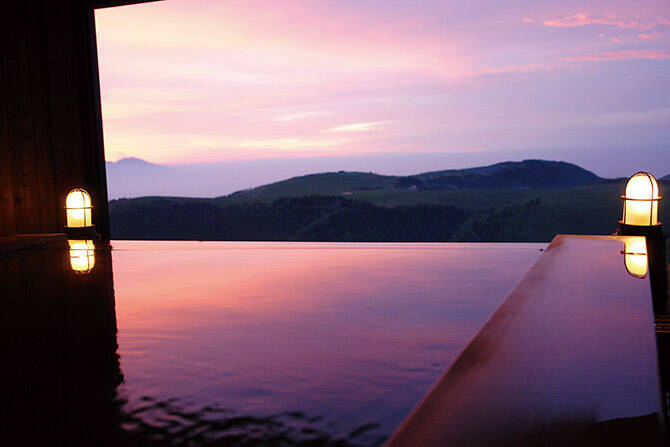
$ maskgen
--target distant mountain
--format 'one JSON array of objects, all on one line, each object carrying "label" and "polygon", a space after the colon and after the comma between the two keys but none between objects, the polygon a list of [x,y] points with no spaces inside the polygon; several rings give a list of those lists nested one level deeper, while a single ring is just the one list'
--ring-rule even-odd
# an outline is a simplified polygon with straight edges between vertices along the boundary
[{"label": "distant mountain", "polygon": [[179,165],[164,166],[136,158],[125,158],[114,163],[108,161],[107,166],[109,199],[155,196],[202,197],[214,197],[228,194],[241,189],[281,180],[297,174],[317,172],[317,170],[308,166],[304,162],[299,166],[289,160],[251,160],[204,163],[187,163]]},{"label": "distant mountain", "polygon": [[124,158],[116,162],[106,162],[108,189],[108,195],[110,199],[126,197],[134,197],[138,196],[138,191],[142,192],[140,195],[164,194],[165,188],[167,186],[178,178],[182,179],[186,175],[180,171],[171,168],[156,164],[137,158]]},{"label": "distant mountain", "polygon": [[166,178],[172,175],[179,173],[179,171],[162,165],[148,162],[138,158],[130,157],[121,159],[116,162],[106,162],[107,173],[109,178],[115,185],[122,186],[126,182],[134,182],[139,179],[146,177],[156,180]]},{"label": "distant mountain", "polygon": [[323,195],[356,195],[362,191],[385,190],[403,190],[436,191],[482,189],[547,189],[571,187],[610,182],[610,180],[601,178],[591,172],[571,163],[540,160],[525,160],[520,162],[504,162],[488,166],[454,170],[435,171],[409,176],[391,176],[368,173],[342,171],[301,176],[243,191],[239,191],[227,197],[231,199],[268,201],[283,197],[297,197],[314,194]]},{"label": "distant mountain", "polygon": [[[407,176],[382,175],[370,172],[352,172],[342,171],[303,175],[237,192],[225,197],[226,201],[269,201],[284,197],[300,197],[308,195],[355,196],[376,191],[400,192],[408,190],[437,191],[484,189],[534,189],[571,187],[608,182],[593,173],[573,164],[562,162],[539,160],[526,160],[519,162],[506,162],[487,166],[464,169],[436,171]],[[115,162],[107,162],[109,199],[151,196],[209,197],[225,193],[248,183],[249,166],[232,163],[225,163],[210,165],[185,165],[178,167],[169,167],[153,163],[137,158],[125,158]],[[270,179],[282,178],[282,169],[278,168],[275,172],[264,172],[263,177]]]},{"label": "distant mountain", "polygon": [[471,189],[537,189],[573,187],[605,182],[606,180],[599,177],[593,173],[578,166],[567,162],[538,160],[525,160],[520,162],[503,162],[488,166],[465,169],[438,171],[421,174],[403,180],[404,185],[415,180],[417,189],[430,190]]},{"label": "distant mountain", "polygon": [[106,162],[108,167],[122,167],[126,169],[170,169],[164,167],[164,166],[149,162],[139,158],[133,157],[129,157],[120,159],[116,162]]},{"label": "distant mountain", "polygon": [[668,175],[667,175],[661,178],[660,180],[665,181],[670,181],[670,174]]}]

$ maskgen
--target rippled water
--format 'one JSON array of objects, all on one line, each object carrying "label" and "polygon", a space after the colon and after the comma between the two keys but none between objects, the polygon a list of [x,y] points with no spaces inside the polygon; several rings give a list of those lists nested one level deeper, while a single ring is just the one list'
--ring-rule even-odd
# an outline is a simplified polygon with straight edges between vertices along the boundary
[{"label": "rippled water", "polygon": [[399,244],[128,242],[114,242],[112,256],[120,364],[123,380],[118,390],[122,405],[122,424],[130,442],[148,438],[171,445],[228,445],[268,444],[281,445],[378,445],[389,435],[441,375],[539,255],[544,244]]}]

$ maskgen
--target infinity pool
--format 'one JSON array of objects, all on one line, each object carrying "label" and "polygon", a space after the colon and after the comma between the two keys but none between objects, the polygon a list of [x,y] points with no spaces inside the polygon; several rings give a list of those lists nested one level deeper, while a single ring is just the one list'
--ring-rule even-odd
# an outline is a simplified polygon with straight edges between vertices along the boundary
[{"label": "infinity pool", "polygon": [[29,438],[38,432],[63,442],[54,445],[130,445],[134,446],[265,445],[373,446],[380,445],[427,392],[538,257],[546,244],[385,244],[114,241],[112,250],[95,250],[95,265],[85,272],[93,257],[79,256],[66,248],[32,250],[0,257],[4,312],[0,316],[0,341],[7,367],[0,370],[3,385],[4,421]]},{"label": "infinity pool", "polygon": [[[535,260],[545,244],[399,244],[127,242],[116,241],[112,254],[119,350],[124,381],[118,391],[127,402],[123,409],[137,418],[127,424],[127,430],[154,430],[165,435],[184,433],[186,440],[192,433],[187,428],[193,425],[214,438],[231,430],[256,431],[261,436],[284,434],[293,440],[342,439],[354,444],[375,445],[382,442],[436,381]],[[229,427],[219,421],[232,419],[243,425]]]}]

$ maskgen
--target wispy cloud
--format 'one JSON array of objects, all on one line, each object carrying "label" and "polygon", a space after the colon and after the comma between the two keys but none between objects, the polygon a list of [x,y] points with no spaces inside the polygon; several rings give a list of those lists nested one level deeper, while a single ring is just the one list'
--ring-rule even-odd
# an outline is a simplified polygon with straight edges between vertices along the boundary
[{"label": "wispy cloud", "polygon": [[612,61],[625,60],[644,59],[657,60],[670,59],[670,50],[624,50],[620,51],[602,52],[583,55],[567,57],[561,59],[567,61]]},{"label": "wispy cloud", "polygon": [[389,121],[379,121],[375,122],[365,122],[343,125],[331,128],[324,131],[325,132],[364,132],[368,131],[375,130],[381,126],[387,124]]},{"label": "wispy cloud", "polygon": [[627,21],[621,19],[614,15],[594,16],[584,13],[576,13],[558,18],[542,20],[542,25],[553,27],[576,27],[592,25],[597,25],[614,26],[623,29],[638,29],[644,31],[653,28],[657,23],[653,20],[646,22],[642,22],[634,20]]},{"label": "wispy cloud", "polygon": [[600,33],[599,36],[602,40],[603,39],[607,40],[613,43],[618,43],[622,40],[618,37],[609,37],[605,34],[604,33]]},{"label": "wispy cloud", "polygon": [[290,138],[269,138],[247,139],[239,139],[215,136],[202,136],[189,142],[189,146],[213,149],[225,149],[229,150],[240,149],[250,149],[277,150],[281,151],[290,150],[299,150],[323,148],[334,148],[344,143],[345,139],[327,139],[305,138],[296,137]]},{"label": "wispy cloud", "polygon": [[160,114],[186,112],[195,109],[195,106],[184,104],[162,104],[147,102],[142,102],[138,103],[129,101],[127,102],[115,102],[107,101],[103,107],[103,112],[106,120],[130,120]]},{"label": "wispy cloud", "polygon": [[647,40],[661,38],[662,34],[657,31],[653,31],[652,33],[641,33],[636,36],[640,38],[641,39]]},{"label": "wispy cloud", "polygon": [[332,140],[320,140],[304,138],[280,138],[276,139],[245,140],[238,143],[238,147],[246,148],[261,149],[294,150],[299,150],[319,148],[336,148],[343,143],[343,140],[338,139]]},{"label": "wispy cloud", "polygon": [[[620,143],[614,133],[575,134],[568,131],[548,135],[560,118],[585,109],[589,114],[620,108],[635,110],[662,106],[670,36],[667,0],[608,0],[605,10],[601,1],[567,9],[564,0],[524,3],[524,9],[494,0],[407,3],[376,0],[357,2],[247,0],[226,2],[218,0],[175,0],[95,10],[107,155],[122,153],[160,162],[178,160],[193,162],[244,158],[358,154],[397,151],[448,152],[460,147],[519,148],[554,144],[563,146]],[[668,141],[666,128],[645,132],[646,141]],[[519,124],[537,118],[534,126]],[[487,6],[487,14],[481,14],[482,5]]]},{"label": "wispy cloud", "polygon": [[520,64],[501,66],[494,66],[484,65],[470,74],[474,77],[479,76],[490,75],[531,72],[541,70],[550,70],[556,68],[555,64],[548,62],[536,63]]},{"label": "wispy cloud", "polygon": [[301,112],[285,114],[275,117],[274,121],[280,122],[284,122],[300,120],[306,118],[325,114],[328,112],[322,111],[308,111],[304,112]]}]

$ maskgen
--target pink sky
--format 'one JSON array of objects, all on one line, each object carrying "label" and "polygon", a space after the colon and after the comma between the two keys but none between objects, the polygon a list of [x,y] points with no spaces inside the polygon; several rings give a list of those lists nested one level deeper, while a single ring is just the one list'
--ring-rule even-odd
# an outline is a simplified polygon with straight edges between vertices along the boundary
[{"label": "pink sky", "polygon": [[388,153],[401,154],[454,153],[551,148],[598,150],[612,146],[658,147],[669,141],[670,5],[667,1],[552,1],[546,2],[512,1],[407,2],[397,1],[218,1],[168,0],[148,4],[97,10],[96,14],[107,160],[133,156],[160,163],[194,163],[265,158],[351,156]]}]

